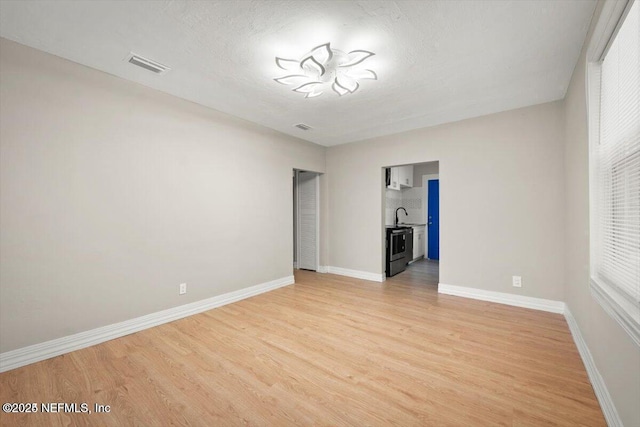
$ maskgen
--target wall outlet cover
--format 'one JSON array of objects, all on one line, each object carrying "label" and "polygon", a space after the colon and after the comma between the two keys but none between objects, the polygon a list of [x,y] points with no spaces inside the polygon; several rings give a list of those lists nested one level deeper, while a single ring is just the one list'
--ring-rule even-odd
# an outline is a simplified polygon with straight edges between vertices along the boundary
[{"label": "wall outlet cover", "polygon": [[513,287],[522,287],[522,277],[520,276],[512,276],[512,283]]}]

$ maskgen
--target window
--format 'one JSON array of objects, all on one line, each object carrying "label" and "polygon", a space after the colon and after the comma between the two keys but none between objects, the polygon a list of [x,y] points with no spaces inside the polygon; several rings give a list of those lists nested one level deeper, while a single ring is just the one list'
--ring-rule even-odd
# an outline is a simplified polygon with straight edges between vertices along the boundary
[{"label": "window", "polygon": [[[639,346],[640,344],[640,1],[632,1],[614,11],[612,7],[603,9],[600,21],[617,22],[615,27],[603,31],[599,40],[594,37],[596,46],[603,37],[607,37],[607,44],[597,56],[592,52],[588,66],[589,86],[591,233],[591,288],[594,296],[608,313],[621,324]],[[615,13],[619,14],[619,19],[611,20]]]}]

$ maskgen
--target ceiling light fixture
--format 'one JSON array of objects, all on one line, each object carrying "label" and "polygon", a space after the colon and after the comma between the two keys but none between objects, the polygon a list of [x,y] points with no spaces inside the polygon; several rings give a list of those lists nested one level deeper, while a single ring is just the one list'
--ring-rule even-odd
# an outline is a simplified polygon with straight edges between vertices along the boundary
[{"label": "ceiling light fixture", "polygon": [[353,93],[360,88],[359,80],[366,79],[377,80],[377,75],[373,70],[361,68],[359,65],[368,58],[376,54],[365,50],[355,50],[347,53],[330,47],[330,42],[316,47],[306,54],[299,60],[276,57],[275,60],[278,67],[291,73],[282,77],[274,79],[278,83],[294,86],[293,91],[305,94],[305,98],[317,97],[330,88],[340,96]]}]

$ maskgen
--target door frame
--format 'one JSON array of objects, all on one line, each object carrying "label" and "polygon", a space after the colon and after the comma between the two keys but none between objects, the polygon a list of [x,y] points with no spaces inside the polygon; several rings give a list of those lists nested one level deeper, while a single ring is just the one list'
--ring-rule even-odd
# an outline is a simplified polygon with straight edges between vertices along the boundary
[{"label": "door frame", "polygon": [[317,172],[297,169],[294,168],[295,180],[295,220],[295,231],[296,261],[294,264],[294,269],[299,269],[300,251],[300,240],[301,236],[300,229],[300,211],[299,206],[300,200],[299,193],[299,173],[301,172],[310,173],[315,175],[313,179],[315,184],[316,203],[315,222],[316,248],[315,271],[319,273],[320,267],[320,176],[321,174]]},{"label": "door frame", "polygon": [[440,181],[439,174],[430,174],[426,175],[422,175],[422,186],[424,190],[423,207],[425,224],[427,224],[425,228],[425,237],[424,241],[425,249],[425,259],[428,259],[428,240],[429,242],[428,236],[428,181],[431,180],[436,180],[436,179]]}]

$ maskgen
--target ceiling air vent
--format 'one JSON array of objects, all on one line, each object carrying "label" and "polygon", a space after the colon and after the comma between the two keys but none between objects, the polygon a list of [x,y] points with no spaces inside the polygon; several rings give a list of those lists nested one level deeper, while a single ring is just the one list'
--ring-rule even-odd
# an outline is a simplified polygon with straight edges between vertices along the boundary
[{"label": "ceiling air vent", "polygon": [[304,131],[309,131],[307,130],[313,129],[311,127],[305,124],[301,123],[294,125],[294,127],[298,128]]},{"label": "ceiling air vent", "polygon": [[157,62],[151,60],[143,57],[134,53],[130,53],[127,58],[128,62],[132,64],[143,68],[157,74],[162,74],[170,70],[170,68]]}]

